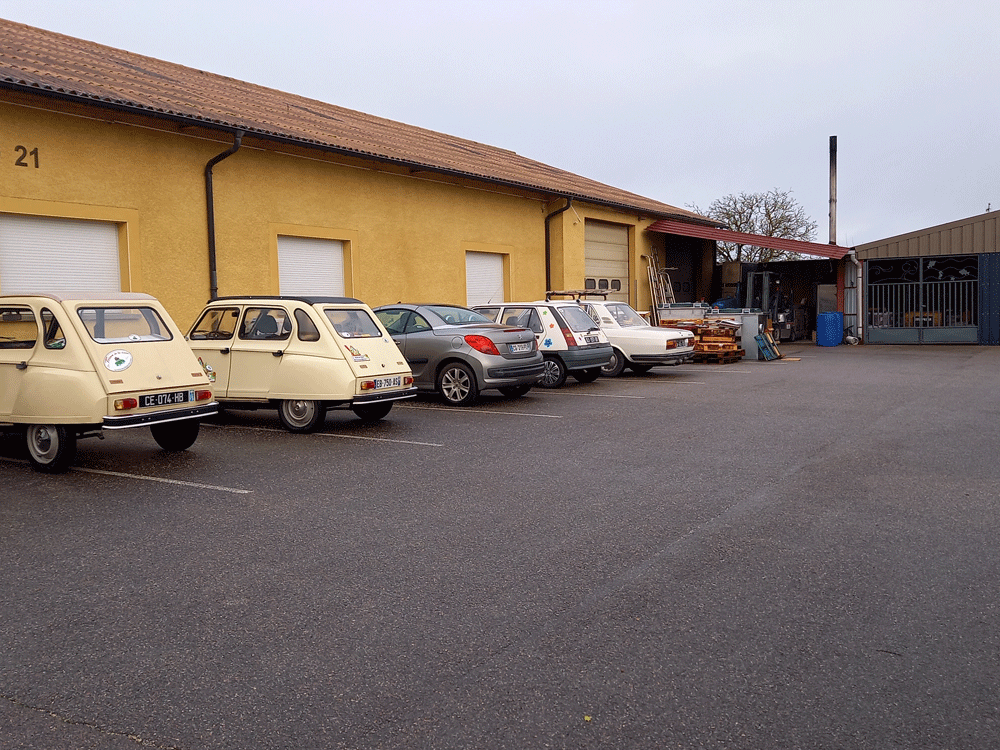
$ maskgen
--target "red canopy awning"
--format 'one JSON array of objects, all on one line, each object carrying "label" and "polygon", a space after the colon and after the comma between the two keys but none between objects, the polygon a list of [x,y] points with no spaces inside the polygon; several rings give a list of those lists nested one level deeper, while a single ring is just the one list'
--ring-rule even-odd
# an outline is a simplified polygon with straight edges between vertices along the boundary
[{"label": "red canopy awning", "polygon": [[647,231],[657,232],[760,247],[803,254],[817,255],[825,258],[842,259],[851,249],[836,245],[808,242],[739,232],[673,220],[659,220],[648,227]]}]

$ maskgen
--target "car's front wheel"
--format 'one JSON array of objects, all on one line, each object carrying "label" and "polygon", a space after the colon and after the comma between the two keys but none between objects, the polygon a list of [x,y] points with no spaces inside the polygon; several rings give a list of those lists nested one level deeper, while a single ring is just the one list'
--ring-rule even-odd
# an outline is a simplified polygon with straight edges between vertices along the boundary
[{"label": "car's front wheel", "polygon": [[170,451],[183,451],[188,449],[196,442],[200,429],[200,421],[196,419],[191,419],[180,421],[150,425],[150,430],[154,439],[163,450]]},{"label": "car's front wheel", "polygon": [[627,361],[623,353],[616,348],[613,348],[611,361],[601,368],[601,374],[606,377],[617,377],[621,375],[625,367]]},{"label": "car's front wheel", "polygon": [[293,433],[307,433],[315,431],[325,421],[326,413],[326,407],[323,402],[312,400],[284,400],[280,402],[278,410],[279,420],[285,429]]},{"label": "car's front wheel", "polygon": [[582,370],[574,371],[573,375],[576,380],[581,383],[589,383],[594,381],[602,374],[602,368],[598,367]]},{"label": "car's front wheel", "polygon": [[350,408],[360,420],[366,423],[373,423],[379,421],[389,414],[393,405],[392,401],[383,403],[354,405]]},{"label": "car's front wheel", "polygon": [[475,401],[478,396],[478,387],[474,372],[466,365],[459,362],[453,362],[446,365],[441,372],[438,379],[438,390],[448,404],[455,406],[466,406]]},{"label": "car's front wheel", "polygon": [[28,425],[25,434],[30,463],[35,470],[46,473],[61,473],[67,470],[75,458],[77,437],[73,428],[62,425]]},{"label": "car's front wheel", "polygon": [[538,384],[546,388],[557,388],[562,386],[565,382],[567,375],[567,370],[564,364],[559,358],[552,356],[546,356],[544,362],[544,367],[542,376]]}]

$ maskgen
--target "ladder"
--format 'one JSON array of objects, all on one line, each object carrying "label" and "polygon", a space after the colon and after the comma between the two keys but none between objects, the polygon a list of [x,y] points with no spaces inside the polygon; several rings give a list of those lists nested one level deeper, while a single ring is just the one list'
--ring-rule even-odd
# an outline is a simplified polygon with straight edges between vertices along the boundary
[{"label": "ladder", "polygon": [[677,268],[660,268],[655,253],[648,256],[648,271],[651,293],[652,305],[654,311],[663,306],[676,303],[671,280],[668,271]]}]

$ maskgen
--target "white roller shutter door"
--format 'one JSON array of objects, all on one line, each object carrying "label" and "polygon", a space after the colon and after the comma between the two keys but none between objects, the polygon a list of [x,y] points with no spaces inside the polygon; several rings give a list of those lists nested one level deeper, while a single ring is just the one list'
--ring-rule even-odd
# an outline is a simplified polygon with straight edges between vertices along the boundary
[{"label": "white roller shutter door", "polygon": [[480,252],[466,252],[467,291],[467,305],[472,306],[506,301],[504,285],[503,254]]},{"label": "white roller shutter door", "polygon": [[296,296],[345,296],[344,255],[343,241],[289,236],[278,236],[279,291],[281,295]]},{"label": "white roller shutter door", "polygon": [[122,292],[119,262],[118,227],[116,223],[10,214],[0,214],[0,293],[7,294],[39,292]]},{"label": "white roller shutter door", "polygon": [[599,291],[611,291],[607,299],[629,303],[629,243],[627,226],[587,220],[585,226],[585,275],[587,288],[595,288]]}]

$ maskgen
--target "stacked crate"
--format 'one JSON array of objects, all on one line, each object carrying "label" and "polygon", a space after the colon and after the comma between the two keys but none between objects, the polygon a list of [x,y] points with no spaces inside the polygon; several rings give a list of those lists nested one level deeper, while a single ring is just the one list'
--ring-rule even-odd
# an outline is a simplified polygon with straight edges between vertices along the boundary
[{"label": "stacked crate", "polygon": [[745,350],[741,348],[738,336],[741,327],[739,323],[728,320],[689,319],[691,320],[664,320],[659,324],[664,327],[678,328],[690,331],[694,334],[694,361],[698,363],[721,364],[728,364],[739,361],[745,354]]}]

